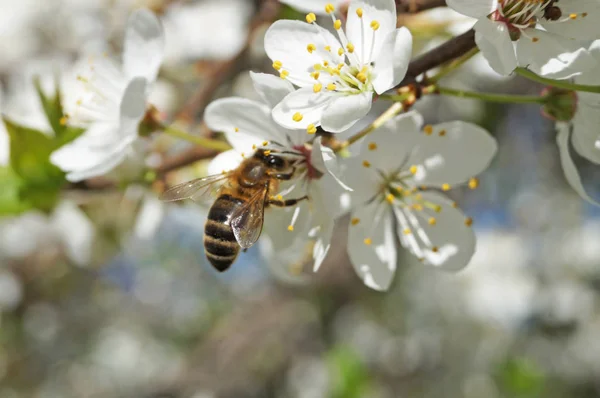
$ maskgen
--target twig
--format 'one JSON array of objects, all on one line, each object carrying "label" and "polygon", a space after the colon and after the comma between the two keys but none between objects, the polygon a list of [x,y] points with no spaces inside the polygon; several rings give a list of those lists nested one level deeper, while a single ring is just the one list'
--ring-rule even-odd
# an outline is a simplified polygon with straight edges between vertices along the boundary
[{"label": "twig", "polygon": [[397,13],[416,13],[434,8],[446,6],[446,0],[396,0]]},{"label": "twig", "polygon": [[417,76],[445,63],[464,55],[476,46],[474,39],[476,34],[472,29],[464,33],[451,39],[446,42],[422,55],[410,62],[406,76],[402,82],[396,87],[401,87],[414,82]]}]

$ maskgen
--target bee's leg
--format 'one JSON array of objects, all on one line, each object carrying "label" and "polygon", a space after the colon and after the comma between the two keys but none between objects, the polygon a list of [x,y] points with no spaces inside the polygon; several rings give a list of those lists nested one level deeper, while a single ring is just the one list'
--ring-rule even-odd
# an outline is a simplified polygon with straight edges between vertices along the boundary
[{"label": "bee's leg", "polygon": [[300,201],[309,199],[310,198],[306,195],[302,197],[295,199],[280,200],[278,199],[272,198],[268,200],[267,205],[271,205],[279,207],[288,207],[296,205]]},{"label": "bee's leg", "polygon": [[280,180],[290,180],[293,176],[295,174],[296,168],[294,167],[293,166],[291,172],[285,173],[275,173],[271,174],[272,177],[277,179]]},{"label": "bee's leg", "polygon": [[244,252],[247,252],[248,248],[244,248],[243,247],[242,252],[246,253]]}]

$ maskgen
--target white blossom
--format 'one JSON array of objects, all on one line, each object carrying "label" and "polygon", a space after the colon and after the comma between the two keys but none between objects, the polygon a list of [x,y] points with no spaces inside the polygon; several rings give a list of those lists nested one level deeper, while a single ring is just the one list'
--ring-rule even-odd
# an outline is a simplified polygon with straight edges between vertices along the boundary
[{"label": "white blossom", "polygon": [[514,0],[447,0],[448,5],[460,13],[478,19],[474,26],[476,32],[475,41],[494,70],[503,75],[509,75],[517,66],[526,67],[540,75],[553,78],[566,78],[574,76],[594,66],[594,61],[580,41],[600,38],[598,27],[600,20],[600,1],[596,0]]},{"label": "white blossom", "polygon": [[302,128],[312,132],[318,126],[329,132],[340,132],[349,128],[370,111],[374,93],[381,94],[400,83],[406,73],[412,49],[412,37],[407,28],[396,29],[396,9],[394,0],[351,1],[344,31],[342,21],[336,17],[333,4],[326,6],[338,37],[316,24],[316,17],[314,13],[307,14],[307,22],[286,20],[277,21],[268,30],[265,37],[265,51],[282,77],[300,88],[286,96],[273,110],[273,116],[276,122],[287,128]]},{"label": "white blossom", "polygon": [[87,129],[78,139],[54,152],[51,157],[51,161],[67,173],[67,180],[77,181],[104,174],[121,164],[132,151],[132,146],[138,137],[138,128],[147,108],[147,100],[151,86],[155,82],[163,56],[164,34],[160,21],[152,12],[143,9],[135,12],[130,17],[125,36],[122,67],[106,57],[89,60],[88,73],[78,75],[78,81],[84,88],[76,102],[74,111],[69,114],[71,124],[83,126]]},{"label": "white blossom", "polygon": [[314,241],[313,255],[315,271],[319,267],[328,252],[336,213],[331,206],[336,204],[329,198],[334,198],[340,185],[345,186],[337,176],[337,161],[331,149],[324,146],[321,138],[302,130],[285,129],[275,123],[271,116],[272,107],[293,90],[292,84],[273,75],[251,73],[253,84],[265,103],[234,97],[217,100],[209,105],[205,113],[205,121],[211,129],[223,132],[233,149],[220,154],[209,164],[209,174],[217,174],[234,168],[246,157],[252,155],[257,148],[264,148],[290,160],[296,169],[295,176],[290,182],[281,184],[282,190],[275,196],[279,199],[294,199],[308,195],[310,199],[301,202],[284,212],[287,216],[267,214],[265,218],[265,232],[271,239],[275,251],[283,250],[291,246],[299,238]]},{"label": "white blossom", "polygon": [[473,177],[487,168],[497,149],[496,141],[483,129],[473,124],[457,121],[422,127],[422,116],[414,111],[395,118],[366,138],[361,154],[351,161],[347,173],[353,177],[353,207],[349,229],[348,250],[353,266],[366,285],[377,290],[387,290],[392,280],[397,262],[396,237],[400,240],[401,244],[424,263],[448,270],[458,270],[467,265],[475,249],[475,238],[471,226],[472,220],[464,216],[455,203],[443,194],[430,188],[445,190],[468,181],[470,186],[475,187],[479,182]]},{"label": "white blossom", "polygon": [[[557,138],[563,168],[567,181],[580,196],[592,203],[600,204],[587,194],[571,155],[572,150],[576,151],[579,155],[596,164],[600,164],[600,94],[584,92],[572,93],[577,97],[574,101],[576,109],[573,118],[568,122],[557,122],[558,133]],[[596,61],[596,67],[575,78],[575,83],[590,85],[600,85],[600,39],[591,45],[590,52]]]}]

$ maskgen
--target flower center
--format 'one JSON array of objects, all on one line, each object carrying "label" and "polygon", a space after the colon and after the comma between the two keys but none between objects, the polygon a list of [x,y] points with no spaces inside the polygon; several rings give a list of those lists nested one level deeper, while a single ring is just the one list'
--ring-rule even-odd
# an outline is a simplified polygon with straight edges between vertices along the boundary
[{"label": "flower center", "polygon": [[541,17],[546,21],[559,22],[563,22],[586,17],[587,13],[563,15],[562,11],[558,5],[558,0],[500,0],[497,9],[492,15],[492,20],[504,22],[507,24],[514,39],[518,39],[522,30],[527,28],[534,27]]},{"label": "flower center", "polygon": [[[356,9],[356,13],[360,20],[361,26],[361,43],[357,49],[357,43],[350,42],[342,26],[342,21],[335,16],[335,7],[331,4],[327,4],[325,9],[332,19],[333,26],[338,35],[340,47],[333,49],[324,36],[321,44],[313,43],[307,43],[307,50],[311,53],[321,46],[327,53],[331,53],[332,57],[314,65],[309,72],[309,77],[314,80],[313,91],[317,94],[324,89],[328,91],[346,94],[357,94],[364,91],[372,90],[372,63],[374,43],[380,25],[378,21],[374,20],[367,27],[363,17],[364,11],[360,8]],[[364,43],[365,32],[368,28],[372,30],[371,43]],[[314,13],[306,15],[306,21],[311,24],[316,25],[316,17]],[[334,52],[344,61],[335,65],[330,62],[335,58]]]},{"label": "flower center", "polygon": [[308,145],[297,145],[292,148],[299,153],[302,157],[300,161],[297,164],[302,167],[305,167],[306,178],[310,179],[310,180],[314,179],[318,179],[322,177],[323,173],[318,170],[312,163],[311,159],[312,151],[312,147]]},{"label": "flower center", "polygon": [[511,27],[518,29],[525,29],[534,26],[544,10],[547,6],[554,2],[554,0],[501,0],[498,5],[498,10],[493,14],[493,19],[507,23]]}]

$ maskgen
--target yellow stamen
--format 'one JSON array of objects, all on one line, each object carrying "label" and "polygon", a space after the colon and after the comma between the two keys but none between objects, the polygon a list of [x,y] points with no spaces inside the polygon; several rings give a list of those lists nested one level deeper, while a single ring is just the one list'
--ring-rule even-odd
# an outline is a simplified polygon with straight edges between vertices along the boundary
[{"label": "yellow stamen", "polygon": [[369,162],[366,160],[362,162],[362,164],[365,168],[369,168],[371,166],[370,162]]},{"label": "yellow stamen", "polygon": [[372,151],[377,149],[377,144],[374,142],[372,142],[368,144],[368,149]]},{"label": "yellow stamen", "polygon": [[407,228],[403,230],[403,234],[405,235],[409,235],[411,234],[411,230],[408,228]]},{"label": "yellow stamen", "polygon": [[317,83],[315,84],[314,84],[313,88],[313,92],[316,93],[320,92],[322,89],[322,85],[321,83]]},{"label": "yellow stamen", "polygon": [[313,44],[311,43],[307,45],[307,51],[310,53],[314,53],[312,52],[316,50],[316,46]]},{"label": "yellow stamen", "polygon": [[442,137],[446,135],[446,130],[440,130],[438,134],[441,138]]},{"label": "yellow stamen", "polygon": [[309,124],[307,127],[307,133],[310,134],[315,134],[317,130],[316,126],[313,124]]},{"label": "yellow stamen", "polygon": [[293,225],[289,225],[287,228],[289,232],[290,230],[290,232],[294,231],[294,227]]},{"label": "yellow stamen", "polygon": [[366,245],[370,245],[372,244],[372,240],[371,238],[368,238],[364,239],[364,244]]},{"label": "yellow stamen", "polygon": [[68,117],[66,116],[62,116],[64,117],[61,117],[59,122],[61,126],[65,126],[66,125],[68,121]]},{"label": "yellow stamen", "polygon": [[361,72],[357,74],[356,77],[361,83],[365,83],[367,79],[367,76],[363,73]]},{"label": "yellow stamen", "polygon": [[472,226],[473,222],[473,219],[471,217],[467,217],[465,220],[465,225],[468,226]]},{"label": "yellow stamen", "polygon": [[280,72],[280,76],[283,80],[284,79],[289,75],[289,71],[285,70],[284,70]]},{"label": "yellow stamen", "polygon": [[436,225],[437,222],[435,218],[434,217],[430,217],[428,220],[428,224],[432,226],[435,225]]},{"label": "yellow stamen", "polygon": [[234,130],[235,132],[239,132],[241,130],[239,128],[235,127]]},{"label": "yellow stamen", "polygon": [[373,20],[370,25],[371,28],[375,31],[379,30],[380,24],[378,21],[374,20]]},{"label": "yellow stamen", "polygon": [[277,60],[275,61],[274,61],[272,65],[274,69],[279,71],[280,70],[282,66],[282,62],[278,60]]},{"label": "yellow stamen", "polygon": [[329,83],[327,86],[327,90],[331,91],[335,91],[337,87],[335,83]]},{"label": "yellow stamen", "polygon": [[299,122],[303,119],[303,115],[301,113],[297,112],[292,116],[292,118],[295,122]]},{"label": "yellow stamen", "polygon": [[425,134],[430,135],[433,133],[433,126],[431,125],[428,125],[424,126],[423,130]]},{"label": "yellow stamen", "polygon": [[314,13],[310,13],[306,15],[306,20],[308,23],[312,23],[316,21],[316,15]]},{"label": "yellow stamen", "polygon": [[355,47],[352,43],[348,43],[346,47],[349,53],[353,53],[355,48]]},{"label": "yellow stamen", "polygon": [[267,156],[269,156],[271,154],[271,150],[266,150],[265,152],[264,150],[264,155]]},{"label": "yellow stamen", "polygon": [[445,182],[442,186],[442,190],[445,191],[447,191],[451,189],[450,185],[446,183]]},{"label": "yellow stamen", "polygon": [[413,175],[417,173],[418,169],[418,167],[414,165],[412,166],[411,166],[409,170],[412,175],[413,173]]},{"label": "yellow stamen", "polygon": [[264,146],[266,146],[270,143],[267,141],[263,141],[262,144]]},{"label": "yellow stamen", "polygon": [[435,253],[437,253],[439,250],[440,249],[436,246],[435,246],[431,248],[431,251]]},{"label": "yellow stamen", "polygon": [[338,30],[340,29],[342,24],[341,20],[337,19],[334,23],[334,27],[337,31]]},{"label": "yellow stamen", "polygon": [[394,195],[390,193],[391,194],[386,195],[386,201],[391,204],[393,204],[394,200]]},{"label": "yellow stamen", "polygon": [[577,14],[573,13],[569,15],[569,18],[573,20],[577,19]]},{"label": "yellow stamen", "polygon": [[476,178],[474,177],[469,180],[468,185],[470,189],[476,189],[479,185],[479,180]]},{"label": "yellow stamen", "polygon": [[363,9],[361,8],[357,8],[356,11],[357,16],[360,18],[362,18],[363,14]]},{"label": "yellow stamen", "polygon": [[344,54],[344,49],[340,47],[338,50],[338,55],[341,56]]},{"label": "yellow stamen", "polygon": [[312,77],[316,80],[318,80],[320,76],[320,73],[315,71],[316,72],[311,72],[310,75]]},{"label": "yellow stamen", "polygon": [[352,218],[351,223],[351,225],[357,225],[360,221],[360,219],[358,218]]},{"label": "yellow stamen", "polygon": [[[329,46],[325,46],[324,49],[329,52],[331,52],[331,46],[327,45]],[[326,61],[324,63],[327,67],[326,62]]]},{"label": "yellow stamen", "polygon": [[327,14],[329,14],[335,11],[335,8],[333,4],[329,3],[327,5],[326,3],[325,10]]}]

